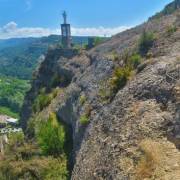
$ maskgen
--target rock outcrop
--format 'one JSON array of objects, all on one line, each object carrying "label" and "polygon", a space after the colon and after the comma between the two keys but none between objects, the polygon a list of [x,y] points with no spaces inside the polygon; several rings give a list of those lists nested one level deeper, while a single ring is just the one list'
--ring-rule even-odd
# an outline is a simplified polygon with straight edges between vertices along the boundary
[{"label": "rock outcrop", "polygon": [[[179,151],[180,139],[179,131],[180,129],[180,106],[179,108],[180,86],[179,82],[180,76],[180,26],[176,25],[176,29],[169,35],[169,29],[177,24],[178,20],[179,8],[170,15],[160,17],[159,19],[153,19],[144,24],[116,35],[106,42],[87,52],[77,52],[73,50],[63,50],[58,48],[49,50],[45,59],[41,65],[32,84],[32,88],[26,97],[21,116],[21,122],[25,130],[29,121],[33,116],[37,119],[45,120],[52,111],[56,112],[60,120],[69,126],[73,142],[72,155],[73,164],[72,179],[76,180],[115,179],[144,179],[142,178],[163,179],[178,179],[180,170]],[[155,42],[149,52],[150,55],[144,58],[139,71],[135,71],[127,83],[125,87],[121,89],[107,101],[102,100],[100,91],[109,78],[111,78],[114,70],[117,66],[122,66],[125,60],[123,56],[125,52],[132,54],[144,29],[153,32],[156,37]],[[60,89],[56,97],[40,112],[34,113],[32,107],[35,99],[42,88],[46,88],[47,93],[51,92],[52,87]],[[167,168],[163,167],[159,171],[156,169],[162,167],[163,161],[155,159],[161,152],[166,153],[166,147],[168,155],[177,161],[173,162],[165,162]],[[112,55],[115,51],[119,57],[118,61],[114,60]],[[87,124],[81,123],[82,116],[86,116]],[[153,149],[159,149],[159,146],[162,151],[153,152]],[[151,152],[147,147],[154,147]],[[173,177],[173,172],[178,174]],[[164,161],[170,160],[167,157]],[[141,163],[144,156],[145,160]],[[154,164],[149,164],[148,160],[152,163]],[[58,81],[53,81],[58,78]]]}]

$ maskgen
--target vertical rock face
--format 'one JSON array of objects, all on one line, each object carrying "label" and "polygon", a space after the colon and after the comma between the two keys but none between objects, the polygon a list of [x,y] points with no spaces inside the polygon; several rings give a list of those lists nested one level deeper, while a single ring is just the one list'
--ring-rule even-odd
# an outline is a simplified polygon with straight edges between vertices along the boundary
[{"label": "vertical rock face", "polygon": [[[113,179],[135,179],[140,176],[143,171],[140,167],[141,158],[149,152],[146,147],[153,145],[154,149],[168,145],[168,151],[175,149],[174,142],[178,148],[179,116],[179,81],[180,52],[180,29],[179,25],[171,35],[167,34],[167,29],[176,23],[178,11],[170,15],[159,19],[154,19],[142,25],[119,34],[106,42],[87,52],[82,52],[78,53],[72,50],[53,49],[49,51],[44,62],[41,65],[32,84],[32,88],[29,92],[26,97],[21,116],[21,122],[25,130],[29,121],[33,116],[37,119],[46,120],[50,112],[56,112],[59,119],[68,125],[71,130],[73,143],[72,156],[74,166],[72,174],[72,179],[76,180]],[[152,55],[148,59],[144,58],[139,72],[134,72],[125,87],[121,88],[109,101],[105,101],[102,97],[102,89],[104,85],[111,78],[115,68],[123,65],[125,60],[123,55],[127,52],[131,54],[137,48],[138,40],[145,27],[149,31],[154,32],[157,37],[153,46],[149,52]],[[34,101],[42,88],[46,88],[47,93],[51,92],[52,88],[58,88],[61,90],[50,103],[39,112],[35,114],[32,108]],[[156,171],[152,171],[148,177],[165,177],[166,169],[161,168],[161,174],[156,174]],[[119,58],[117,62],[112,55],[115,51]],[[167,164],[170,172],[172,172],[171,165]],[[159,165],[164,163],[160,160],[158,160]],[[179,172],[180,163],[178,164],[177,172]],[[154,158],[154,153],[150,153],[152,158]],[[172,177],[170,173],[167,178]],[[176,155],[179,159],[179,152]],[[54,79],[58,80],[54,84]],[[166,151],[162,149],[162,154]],[[175,155],[172,155],[176,160]]]},{"label": "vertical rock face", "polygon": [[73,72],[69,71],[65,68],[63,68],[63,65],[66,64],[67,60],[68,59],[76,55],[76,51],[70,50],[65,50],[57,48],[58,49],[53,49],[49,50],[44,61],[36,72],[34,73],[35,75],[34,79],[32,83],[32,87],[30,91],[27,93],[22,110],[21,117],[21,125],[25,130],[27,126],[27,122],[33,113],[32,108],[33,103],[39,92],[41,88],[46,87],[44,88],[50,89],[51,87],[51,83],[53,76],[57,75],[58,77],[62,76],[68,79],[63,84],[58,85],[60,86],[67,86],[71,81],[73,76]]}]

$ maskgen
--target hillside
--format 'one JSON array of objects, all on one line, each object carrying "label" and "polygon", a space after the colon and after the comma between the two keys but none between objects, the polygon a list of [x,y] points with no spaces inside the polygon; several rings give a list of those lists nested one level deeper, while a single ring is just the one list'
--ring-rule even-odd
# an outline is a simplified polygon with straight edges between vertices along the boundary
[{"label": "hillside", "polygon": [[0,76],[0,114],[5,114],[13,116],[18,117],[21,110],[22,105],[24,100],[25,93],[30,89],[30,82],[25,80],[22,80],[15,78],[3,76]]},{"label": "hillside", "polygon": [[108,180],[136,180],[151,179],[180,180],[180,155],[179,151],[180,145],[179,133],[180,127],[179,123],[180,115],[180,77],[179,73],[180,63],[180,9],[176,8],[170,14],[152,19],[143,24],[114,36],[109,40],[88,51],[78,51],[74,49],[67,50],[60,48],[50,49],[34,77],[30,91],[26,95],[21,115],[21,124],[29,141],[18,147],[17,156],[13,153],[3,158],[4,162],[0,164],[0,174],[15,178],[35,177],[41,179],[54,179],[91,180],[101,179]]},{"label": "hillside", "polygon": [[[55,46],[61,42],[61,37],[57,35],[52,35],[48,37],[34,38],[15,38],[4,40],[0,40],[0,98],[0,113],[6,114],[8,115],[19,116],[19,112],[21,111],[21,107],[23,103],[25,93],[29,89],[30,85],[29,84],[29,80],[32,79],[32,74],[44,58],[49,46]],[[73,37],[73,43],[76,45],[87,44],[88,37],[80,37],[76,36],[78,37]]]},{"label": "hillside", "polygon": [[169,15],[173,13],[175,13],[173,12],[180,8],[180,0],[174,0],[173,2],[169,4],[160,12],[159,12],[154,16],[149,19],[158,18],[159,18],[163,16]]},{"label": "hillside", "polygon": [[[57,35],[52,35],[48,37],[36,38],[17,38],[4,40],[0,40],[0,74],[3,75],[16,77],[22,79],[31,79],[32,75],[32,73],[35,69],[37,67],[38,63],[42,61],[42,59],[41,55],[45,55],[47,50],[49,46],[53,45],[57,45],[61,41],[61,37]],[[78,37],[73,37],[73,43],[76,44],[86,44],[87,42],[87,37],[80,37],[76,36]]]}]

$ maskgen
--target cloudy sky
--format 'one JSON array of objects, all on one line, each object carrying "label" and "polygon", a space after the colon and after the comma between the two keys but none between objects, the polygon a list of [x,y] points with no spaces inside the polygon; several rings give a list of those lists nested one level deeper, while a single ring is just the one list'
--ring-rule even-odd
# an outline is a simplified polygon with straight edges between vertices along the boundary
[{"label": "cloudy sky", "polygon": [[68,20],[71,24],[72,28],[72,35],[89,35],[110,36],[136,25],[141,23],[145,21],[156,12],[160,11],[166,4],[173,0],[75,0],[8,0],[0,0],[0,39],[3,39],[15,37],[27,37],[31,36],[33,37],[46,36],[52,34],[60,34],[60,23],[62,23],[62,19],[61,14],[63,10],[66,10],[68,14]]}]

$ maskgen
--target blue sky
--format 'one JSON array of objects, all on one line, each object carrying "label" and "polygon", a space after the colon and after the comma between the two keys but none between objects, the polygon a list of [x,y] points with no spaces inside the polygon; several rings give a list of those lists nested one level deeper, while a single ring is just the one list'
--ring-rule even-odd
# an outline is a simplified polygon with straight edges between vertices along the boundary
[{"label": "blue sky", "polygon": [[[72,25],[73,35],[102,35],[106,33],[109,35],[116,33],[125,29],[141,23],[145,21],[156,12],[160,11],[167,4],[173,0],[0,0],[0,38],[12,37],[17,36],[36,36],[47,35],[51,33],[60,33],[58,28],[62,20],[61,15],[62,10],[66,10],[68,14],[68,20]],[[29,34],[22,35],[24,31],[28,31]],[[36,32],[32,31],[36,29]]]}]

